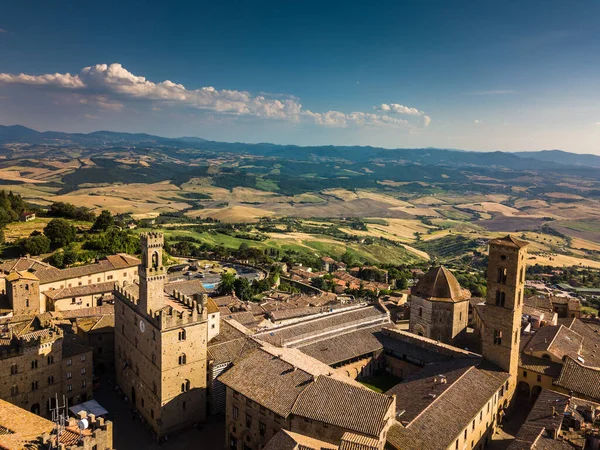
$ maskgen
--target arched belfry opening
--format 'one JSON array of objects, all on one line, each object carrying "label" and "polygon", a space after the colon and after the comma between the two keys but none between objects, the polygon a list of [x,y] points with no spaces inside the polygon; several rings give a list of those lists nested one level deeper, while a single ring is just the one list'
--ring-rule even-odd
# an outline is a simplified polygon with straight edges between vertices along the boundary
[{"label": "arched belfry opening", "polygon": [[159,257],[158,252],[154,251],[152,255],[152,267],[154,268],[158,268],[159,266]]}]

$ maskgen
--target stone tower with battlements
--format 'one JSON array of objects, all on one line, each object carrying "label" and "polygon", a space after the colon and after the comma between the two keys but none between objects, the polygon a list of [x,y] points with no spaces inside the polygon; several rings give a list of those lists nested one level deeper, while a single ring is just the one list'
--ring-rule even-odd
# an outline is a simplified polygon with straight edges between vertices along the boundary
[{"label": "stone tower with battlements", "polygon": [[514,390],[518,371],[520,338],[527,254],[526,242],[508,235],[504,238],[494,239],[489,242],[489,257],[487,279],[487,289],[486,308],[491,310],[488,315],[489,319],[482,335],[482,353],[484,358],[510,374],[509,391]]},{"label": "stone tower with battlements", "polygon": [[166,270],[162,263],[162,256],[164,241],[163,233],[149,232],[140,235],[142,251],[142,261],[138,271],[139,275],[139,306],[144,309],[149,314],[154,311],[156,311],[164,306],[164,286],[167,275]]},{"label": "stone tower with battlements", "polygon": [[139,284],[115,285],[115,363],[117,384],[129,398],[133,406],[150,426],[158,437],[166,436],[204,420],[206,415],[208,316],[205,291],[194,293],[189,290],[165,292],[166,271],[162,263],[162,255],[164,238],[162,233],[141,234],[142,260],[139,270]]}]

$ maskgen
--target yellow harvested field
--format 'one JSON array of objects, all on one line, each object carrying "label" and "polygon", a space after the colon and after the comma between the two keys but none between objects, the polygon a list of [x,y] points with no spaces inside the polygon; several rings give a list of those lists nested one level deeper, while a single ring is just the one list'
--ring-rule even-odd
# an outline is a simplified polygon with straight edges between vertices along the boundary
[{"label": "yellow harvested field", "polygon": [[384,233],[386,233],[388,238],[392,238],[389,235],[402,239],[409,240],[413,240],[415,237],[415,232],[426,233],[430,227],[424,225],[421,221],[417,220],[386,218],[384,219],[389,225],[369,224],[367,226],[369,230],[375,230]]},{"label": "yellow harvested field", "polygon": [[126,213],[139,214],[156,213],[164,211],[179,211],[187,208],[191,205],[183,200],[179,201],[177,199],[182,190],[166,181],[161,183],[147,184],[138,183],[134,184],[115,184],[108,186],[82,189],[66,194],[53,197],[51,201],[61,201],[71,203],[77,206],[86,206],[96,211],[108,208],[112,213]]},{"label": "yellow harvested field", "polygon": [[257,222],[260,218],[272,216],[273,212],[254,207],[237,205],[218,209],[209,209],[197,210],[186,213],[187,216],[205,218],[209,217],[224,222],[230,223],[253,222]]},{"label": "yellow harvested field", "polygon": [[27,178],[22,176],[20,171],[2,169],[4,170],[0,170],[0,179],[10,181],[15,181],[27,183],[45,183],[46,181],[39,180],[31,178]]},{"label": "yellow harvested field", "polygon": [[430,206],[435,205],[443,205],[447,204],[447,202],[439,198],[438,198],[431,196],[425,196],[427,197],[422,197],[414,198],[410,200],[410,203],[414,205],[426,205]]},{"label": "yellow harvested field", "polygon": [[415,248],[405,244],[401,245],[408,251],[424,259],[429,260],[430,256],[424,251]]},{"label": "yellow harvested field", "polygon": [[572,241],[571,246],[576,249],[580,249],[596,251],[600,251],[600,244],[586,240],[578,238],[572,238]]},{"label": "yellow harvested field", "polygon": [[585,198],[581,196],[578,195],[559,192],[553,192],[549,193],[546,193],[545,196],[547,197],[559,199],[568,199],[581,200],[585,200]]},{"label": "yellow harvested field", "polygon": [[526,212],[519,211],[518,209],[514,208],[495,202],[482,202],[480,203],[468,203],[457,205],[456,204],[456,208],[466,210],[472,210],[485,213],[499,213],[505,216],[510,217],[524,216],[531,217],[541,217],[541,215],[537,215]]},{"label": "yellow harvested field", "polygon": [[401,206],[397,206],[395,207],[391,207],[390,210],[395,211],[401,211],[415,216],[436,217],[442,217],[438,212],[431,208],[409,206],[411,207]]},{"label": "yellow harvested field", "polygon": [[567,267],[571,266],[588,267],[600,269],[600,261],[596,261],[588,259],[556,254],[544,254],[542,255],[530,255],[530,258],[527,262],[528,265],[536,265],[534,264],[547,265],[557,267]]}]

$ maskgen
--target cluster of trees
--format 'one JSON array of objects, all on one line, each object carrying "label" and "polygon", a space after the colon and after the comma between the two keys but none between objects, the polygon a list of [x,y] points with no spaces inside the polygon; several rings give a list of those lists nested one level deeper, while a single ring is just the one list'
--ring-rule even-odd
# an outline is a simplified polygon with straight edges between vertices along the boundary
[{"label": "cluster of trees", "polygon": [[[49,263],[57,267],[64,267],[80,262],[87,262],[99,257],[121,252],[133,254],[138,253],[140,245],[138,236],[129,231],[121,229],[110,212],[106,210],[96,217],[88,208],[75,206],[67,203],[59,202],[52,205],[48,214],[54,216],[60,216],[52,219],[41,232],[37,231],[32,232],[30,236],[20,241],[21,252],[35,256],[53,252],[48,258]],[[72,224],[71,220],[86,220],[91,219],[93,224],[89,231],[78,229]]]},{"label": "cluster of trees", "polygon": [[54,202],[50,207],[47,213],[48,217],[56,217],[69,219],[83,221],[91,222],[95,220],[95,214],[88,208],[83,206],[79,207],[69,203],[63,202]]},{"label": "cluster of trees", "polygon": [[255,299],[256,296],[271,289],[271,288],[279,277],[279,272],[276,270],[272,270],[269,274],[269,276],[261,280],[253,280],[251,283],[248,279],[241,277],[236,277],[236,275],[228,272],[222,274],[220,282],[216,289],[216,293],[219,295],[230,295],[235,294],[240,300],[249,301]]},{"label": "cluster of trees", "polygon": [[[553,284],[565,283],[575,287],[591,287],[600,285],[600,271],[598,270],[585,268],[569,267],[558,269],[556,267],[536,264],[536,265],[527,267],[527,274],[529,278],[547,281]],[[550,275],[550,277],[546,276],[541,275]]]},{"label": "cluster of trees", "polygon": [[26,202],[22,199],[20,195],[2,190],[0,193],[0,243],[4,243],[4,234],[3,230],[5,226],[12,222],[19,220],[20,215],[26,210],[27,206]]}]

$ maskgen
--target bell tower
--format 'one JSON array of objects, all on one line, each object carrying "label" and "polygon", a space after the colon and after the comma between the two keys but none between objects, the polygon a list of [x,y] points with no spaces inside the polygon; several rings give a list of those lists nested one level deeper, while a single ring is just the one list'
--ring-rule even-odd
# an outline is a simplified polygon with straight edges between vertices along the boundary
[{"label": "bell tower", "polygon": [[487,277],[487,295],[485,308],[491,310],[482,333],[482,356],[511,375],[510,390],[514,389],[518,370],[521,325],[527,253],[526,247],[528,243],[508,235],[504,238],[494,239],[489,242],[489,257]]},{"label": "bell tower", "polygon": [[155,232],[148,232],[140,235],[142,253],[141,264],[139,267],[139,306],[149,314],[156,311],[164,306],[164,285],[166,278],[166,270],[162,263],[162,257],[164,242],[164,234]]}]

